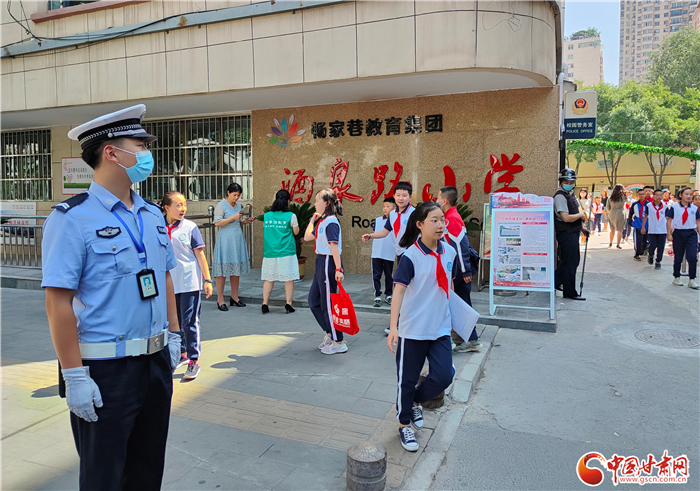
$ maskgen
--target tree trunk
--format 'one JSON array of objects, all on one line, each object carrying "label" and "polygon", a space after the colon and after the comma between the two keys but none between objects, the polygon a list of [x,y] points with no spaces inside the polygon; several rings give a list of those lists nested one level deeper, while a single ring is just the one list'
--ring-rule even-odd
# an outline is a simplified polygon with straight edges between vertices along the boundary
[{"label": "tree trunk", "polygon": [[654,181],[655,189],[658,188],[658,180],[657,173],[654,167],[653,162],[654,154],[649,152],[644,152],[644,154],[648,164],[653,176]]}]

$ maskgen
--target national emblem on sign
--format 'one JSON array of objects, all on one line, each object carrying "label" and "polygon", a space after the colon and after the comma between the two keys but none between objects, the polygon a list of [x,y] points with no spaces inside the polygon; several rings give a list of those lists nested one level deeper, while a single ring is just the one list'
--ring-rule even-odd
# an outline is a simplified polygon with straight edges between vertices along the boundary
[{"label": "national emblem on sign", "polygon": [[588,111],[589,105],[587,101],[585,99],[581,98],[577,98],[574,102],[573,106],[572,107],[572,111],[576,114],[586,114]]}]

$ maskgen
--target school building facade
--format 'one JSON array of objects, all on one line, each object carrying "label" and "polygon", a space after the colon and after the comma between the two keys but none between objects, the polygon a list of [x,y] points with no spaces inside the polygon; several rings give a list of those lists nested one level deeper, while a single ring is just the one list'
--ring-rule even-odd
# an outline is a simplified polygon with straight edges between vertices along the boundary
[{"label": "school building facade", "polygon": [[[83,177],[76,169],[80,146],[66,137],[69,129],[97,116],[138,103],[147,104],[146,129],[160,138],[151,146],[156,164],[153,175],[136,190],[146,198],[158,200],[166,190],[177,189],[188,198],[190,213],[201,214],[225,196],[225,188],[232,180],[244,186],[243,203],[251,203],[256,215],[269,205],[282,185],[289,188],[297,202],[313,201],[315,191],[332,186],[342,197],[343,257],[348,272],[369,273],[371,246],[360,239],[399,179],[413,183],[415,203],[434,198],[442,185],[454,184],[480,220],[488,192],[506,189],[551,196],[556,189],[558,165],[559,81],[562,64],[563,1],[478,2],[474,1],[354,1],[332,0],[259,2],[247,0],[196,1],[112,0],[50,10],[57,2],[23,0],[9,4],[13,19],[2,1],[2,201],[35,202],[38,215],[47,215],[54,204],[68,198]],[[253,267],[262,261],[262,226],[253,224]],[[305,246],[304,255],[313,256],[312,247]]]}]

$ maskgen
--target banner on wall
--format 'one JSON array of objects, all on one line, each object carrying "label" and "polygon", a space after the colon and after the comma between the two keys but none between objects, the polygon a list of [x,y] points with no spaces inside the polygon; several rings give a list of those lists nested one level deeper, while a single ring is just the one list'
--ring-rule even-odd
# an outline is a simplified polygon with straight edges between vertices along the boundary
[{"label": "banner on wall", "polygon": [[0,204],[0,216],[2,216],[3,225],[36,225],[36,220],[28,218],[8,218],[14,216],[36,216],[37,212],[36,202],[20,201],[2,201]]},{"label": "banner on wall", "polygon": [[550,293],[550,307],[541,309],[550,311],[550,318],[554,319],[554,255],[553,198],[519,193],[496,193],[491,196],[491,228],[490,299],[491,315],[495,315],[496,307],[521,308],[535,309],[537,307],[525,307],[514,305],[495,305],[494,290],[538,291]]},{"label": "banner on wall", "polygon": [[62,195],[75,195],[87,191],[94,178],[94,170],[90,167],[80,158],[62,158]]}]

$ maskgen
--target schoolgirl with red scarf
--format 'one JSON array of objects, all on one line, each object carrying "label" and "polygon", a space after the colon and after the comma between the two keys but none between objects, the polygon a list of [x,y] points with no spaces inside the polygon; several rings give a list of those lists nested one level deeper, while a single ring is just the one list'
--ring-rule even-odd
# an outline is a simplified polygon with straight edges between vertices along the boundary
[{"label": "schoolgirl with red scarf", "polygon": [[[450,385],[455,372],[452,362],[451,338],[451,318],[449,306],[449,296],[455,293],[450,289],[456,274],[455,262],[457,258],[456,250],[442,240],[446,229],[444,213],[436,203],[429,201],[418,206],[412,214],[400,244],[405,249],[394,276],[394,291],[387,347],[396,355],[398,385],[397,402],[397,418],[399,422],[399,435],[402,446],[409,451],[416,451],[419,447],[412,428],[419,429],[423,427],[423,416],[421,404],[438,395]],[[426,358],[430,365],[430,372],[427,378],[416,388]]]},{"label": "schoolgirl with red scarf", "polygon": [[666,213],[668,240],[673,241],[674,263],[673,274],[674,278],[673,285],[682,286],[680,274],[684,253],[688,264],[689,288],[700,289],[700,285],[696,281],[698,246],[698,238],[697,234],[700,229],[700,210],[691,202],[693,193],[692,189],[684,186],[679,193],[679,201],[668,207]]},{"label": "schoolgirl with red scarf", "polygon": [[342,247],[342,240],[340,224],[336,216],[342,216],[342,205],[338,200],[336,193],[331,189],[325,189],[316,194],[315,207],[316,211],[305,232],[304,241],[314,241],[316,256],[314,277],[309,291],[308,302],[310,310],[325,333],[323,340],[318,348],[324,354],[331,354],[343,353],[348,350],[347,344],[343,339],[343,332],[335,330],[332,318],[331,293],[337,293],[337,284],[344,280],[344,272],[341,259]]}]

